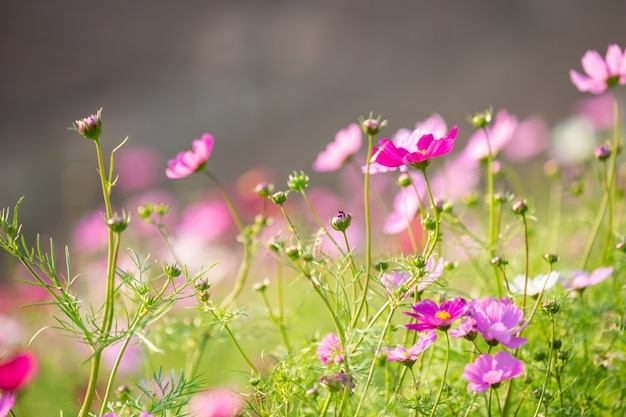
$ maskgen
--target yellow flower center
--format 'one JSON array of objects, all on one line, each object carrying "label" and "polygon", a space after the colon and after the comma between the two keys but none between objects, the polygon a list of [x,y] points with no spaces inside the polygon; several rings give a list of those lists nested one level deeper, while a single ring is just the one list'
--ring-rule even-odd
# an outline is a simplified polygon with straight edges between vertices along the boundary
[{"label": "yellow flower center", "polygon": [[435,316],[438,318],[442,320],[448,320],[452,317],[451,316],[447,311],[440,311],[435,314]]}]

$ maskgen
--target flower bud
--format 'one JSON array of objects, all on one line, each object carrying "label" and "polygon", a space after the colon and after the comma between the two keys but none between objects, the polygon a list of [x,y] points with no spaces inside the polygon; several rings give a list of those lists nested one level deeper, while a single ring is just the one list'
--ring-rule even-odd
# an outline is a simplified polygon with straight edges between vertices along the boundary
[{"label": "flower bud", "polygon": [[539,351],[538,351],[533,355],[533,359],[536,361],[540,362],[545,360],[547,357],[547,355],[545,351],[541,350]]},{"label": "flower bud", "polygon": [[264,198],[268,197],[272,194],[274,187],[274,185],[270,183],[260,183],[256,185],[255,190],[256,194],[260,197]]},{"label": "flower bud", "polygon": [[204,279],[199,279],[195,281],[195,288],[199,291],[205,291],[211,288],[211,282],[206,279],[202,278]]},{"label": "flower bud", "polygon": [[199,293],[198,296],[199,301],[203,303],[207,303],[209,301],[210,297],[210,295],[208,291],[203,291]]},{"label": "flower bud", "polygon": [[594,156],[597,160],[604,161],[610,157],[611,153],[610,149],[609,149],[605,146],[601,145],[596,148],[594,152]]},{"label": "flower bud", "polygon": [[493,113],[493,109],[489,108],[483,112],[475,113],[471,118],[471,123],[477,128],[484,128],[490,124],[492,120]]},{"label": "flower bud", "polygon": [[115,233],[120,233],[126,229],[130,220],[130,216],[126,216],[124,212],[121,217],[117,214],[114,214],[112,218],[106,220],[106,223],[110,230],[111,230]]},{"label": "flower bud", "polygon": [[287,200],[287,198],[288,194],[286,192],[280,191],[269,196],[273,203],[280,205],[284,204]]},{"label": "flower bud", "polygon": [[551,348],[554,350],[556,350],[560,349],[562,345],[562,341],[559,339],[554,339],[551,344]]},{"label": "flower bud", "polygon": [[148,204],[138,206],[137,211],[138,214],[141,219],[145,220],[149,219],[149,218],[153,211],[153,207],[151,203],[146,203]]},{"label": "flower bud", "polygon": [[373,265],[375,269],[376,270],[382,272],[386,271],[388,269],[389,265],[388,261],[380,260]]},{"label": "flower bud", "polygon": [[178,266],[176,263],[170,264],[166,262],[163,267],[164,272],[168,277],[172,278],[177,277],[181,275],[182,271]]},{"label": "flower bud", "polygon": [[298,173],[295,170],[291,176],[290,174],[287,183],[290,189],[294,191],[301,192],[305,190],[308,186],[309,177],[302,172]]},{"label": "flower bud", "polygon": [[262,281],[257,283],[253,285],[254,290],[259,292],[263,292],[266,290],[269,285],[269,279],[265,279]]},{"label": "flower bud", "polygon": [[434,231],[436,228],[436,220],[433,218],[429,216],[426,216],[422,221],[423,228],[430,231]]},{"label": "flower bud", "polygon": [[300,256],[300,250],[298,246],[293,245],[285,248],[285,252],[288,258],[292,260],[297,260]]},{"label": "flower bud", "polygon": [[558,351],[557,354],[557,359],[562,360],[560,361],[565,361],[569,358],[570,354],[571,353],[567,350],[562,350],[564,351]]},{"label": "flower bud", "polygon": [[330,220],[331,225],[333,229],[339,231],[344,232],[350,226],[352,218],[351,214],[343,211],[339,210],[337,214]]},{"label": "flower bud", "polygon": [[542,307],[545,312],[552,315],[557,313],[558,312],[560,308],[560,304],[555,300],[547,300],[547,301],[543,303]]},{"label": "flower bud", "polygon": [[407,187],[411,185],[412,184],[412,180],[409,174],[405,172],[404,172],[402,173],[401,173],[397,180],[397,184],[401,187]]},{"label": "flower bud", "polygon": [[100,135],[102,130],[101,123],[101,113],[102,109],[99,109],[95,115],[91,115],[85,118],[76,121],[73,129],[77,131],[84,137],[92,140],[97,141]]},{"label": "flower bud", "polygon": [[490,262],[493,266],[500,267],[506,266],[508,263],[508,261],[501,256],[496,256],[490,260]]},{"label": "flower bud", "polygon": [[122,401],[128,397],[130,392],[130,387],[127,385],[122,385],[117,388],[117,399],[121,401]]},{"label": "flower bud", "polygon": [[372,113],[368,119],[362,120],[361,125],[362,130],[365,134],[370,135],[374,135],[381,132],[379,131],[387,125],[387,120],[380,121],[381,117],[382,116],[378,116],[378,118],[374,119]]},{"label": "flower bud", "polygon": [[153,207],[155,213],[159,216],[165,216],[169,214],[170,208],[167,204],[158,204]]},{"label": "flower bud", "polygon": [[619,251],[626,253],[626,242],[624,239],[616,244],[615,248]]},{"label": "flower bud", "polygon": [[522,201],[518,201],[514,203],[513,202],[512,209],[513,213],[516,214],[524,216],[527,211],[528,211],[528,207],[526,202],[527,201],[523,200]]},{"label": "flower bud", "polygon": [[555,254],[552,254],[548,253],[543,255],[544,260],[550,264],[553,264],[559,261],[559,256]]}]

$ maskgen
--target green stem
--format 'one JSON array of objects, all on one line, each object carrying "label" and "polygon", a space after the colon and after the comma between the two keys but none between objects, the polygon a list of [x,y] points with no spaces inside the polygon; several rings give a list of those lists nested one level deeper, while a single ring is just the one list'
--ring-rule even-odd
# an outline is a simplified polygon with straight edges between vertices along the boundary
[{"label": "green stem", "polygon": [[123,356],[129,343],[131,339],[132,335],[129,335],[124,341],[117,356],[114,364],[111,371],[107,384],[104,396],[102,400],[102,405],[100,411],[100,415],[104,415],[107,406],[108,400],[112,391],[114,381],[115,377]]},{"label": "green stem", "polygon": [[550,371],[552,363],[552,359],[554,350],[552,348],[554,341],[555,328],[554,324],[554,320],[551,314],[550,316],[550,325],[551,323],[550,332],[550,341],[549,348],[550,346],[548,357],[546,373],[544,379],[541,389],[540,395],[534,415],[534,417],[538,416],[547,387],[548,381],[550,375]]},{"label": "green stem", "polygon": [[426,169],[422,169],[427,191],[432,209],[434,214],[435,220],[435,225],[434,236],[431,240],[430,238],[428,243],[423,256],[426,261],[432,254],[436,246],[436,244],[439,238],[440,220],[440,215],[435,205],[435,203],[431,188],[426,173]]},{"label": "green stem", "polygon": [[231,291],[224,299],[220,305],[220,309],[226,309],[231,303],[235,301],[245,286],[250,266],[253,248],[253,243],[249,237],[244,237],[244,257],[240,266],[235,283]]},{"label": "green stem", "polygon": [[252,370],[258,375],[260,375],[259,371],[256,368],[245,353],[232,332],[231,331],[227,323],[221,321],[215,312],[213,308],[209,308],[209,309],[214,317],[222,326],[229,336],[229,337],[235,346],[240,355]]},{"label": "green stem", "polygon": [[236,208],[229,194],[226,189],[216,177],[210,171],[206,170],[207,171],[203,171],[211,180],[214,183],[225,202],[236,225],[240,233],[244,234],[244,227],[242,221]]},{"label": "green stem", "polygon": [[332,236],[321,221],[313,207],[304,189],[300,191],[306,204],[313,216],[318,226],[322,229],[324,233],[339,251],[342,256],[346,256],[342,249],[337,242]]},{"label": "green stem", "polygon": [[440,386],[433,406],[429,417],[433,417],[441,399],[441,398],[445,384],[445,382],[447,375],[449,363],[450,347],[450,341],[448,333],[444,331],[446,338],[446,344],[447,342],[445,361],[444,369]]}]

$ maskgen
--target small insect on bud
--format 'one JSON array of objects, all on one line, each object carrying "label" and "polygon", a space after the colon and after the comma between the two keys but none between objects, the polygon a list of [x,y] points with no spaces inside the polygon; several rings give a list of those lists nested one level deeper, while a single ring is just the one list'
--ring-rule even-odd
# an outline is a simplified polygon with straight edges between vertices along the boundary
[{"label": "small insect on bud", "polygon": [[282,191],[279,191],[269,196],[273,203],[280,205],[284,204],[287,200],[287,193]]},{"label": "small insect on bud", "polygon": [[102,109],[99,109],[95,115],[91,115],[85,118],[75,121],[75,124],[72,129],[77,131],[85,138],[97,141],[100,135],[102,130],[101,119],[101,113]]},{"label": "small insect on bud", "polygon": [[511,208],[514,214],[522,215],[523,216],[528,211],[528,207],[526,202],[527,201],[523,200],[521,201],[517,201],[513,204]]},{"label": "small insect on bud", "polygon": [[260,183],[255,187],[255,191],[258,196],[264,198],[268,197],[272,194],[274,187],[274,185],[270,183]]},{"label": "small insect on bud", "polygon": [[596,148],[594,152],[594,156],[597,160],[604,161],[610,157],[611,153],[610,149],[609,149],[605,146],[601,145]]},{"label": "small insect on bud", "polygon": [[352,218],[351,214],[343,211],[339,210],[337,214],[330,220],[331,225],[333,229],[342,232],[346,230],[350,226]]},{"label": "small insect on bud", "polygon": [[308,187],[309,177],[301,171],[299,173],[295,172],[289,176],[287,184],[291,190],[299,192],[303,191]]}]

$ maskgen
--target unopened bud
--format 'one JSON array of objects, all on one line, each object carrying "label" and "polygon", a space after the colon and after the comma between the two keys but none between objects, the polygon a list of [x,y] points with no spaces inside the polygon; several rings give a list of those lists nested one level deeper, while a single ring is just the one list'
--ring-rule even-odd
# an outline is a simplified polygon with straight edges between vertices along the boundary
[{"label": "unopened bud", "polygon": [[401,173],[397,180],[397,184],[401,187],[407,187],[411,185],[412,184],[412,180],[409,174],[405,172],[404,172],[402,173]]},{"label": "unopened bud", "polygon": [[274,188],[274,185],[270,183],[260,183],[255,187],[255,191],[257,195],[263,198],[269,197],[272,193]]},{"label": "unopened bud", "polygon": [[514,203],[513,202],[512,209],[513,213],[516,214],[524,216],[527,211],[528,211],[528,207],[526,202],[527,201],[523,200],[522,201],[518,201]]},{"label": "unopened bud", "polygon": [[350,226],[352,218],[351,214],[340,210],[338,212],[330,221],[332,228],[335,230],[343,232]]},{"label": "unopened bud", "polygon": [[611,153],[610,148],[609,150],[606,146],[600,145],[595,149],[594,153],[594,157],[600,161],[604,161],[610,157]]},{"label": "unopened bud", "polygon": [[559,261],[559,256],[555,254],[552,254],[548,253],[543,255],[544,260],[550,264],[553,264]]},{"label": "unopened bud", "polygon": [[182,271],[178,266],[176,263],[170,264],[166,262],[163,268],[164,272],[168,277],[172,278],[177,277],[181,275]]},{"label": "unopened bud", "polygon": [[269,197],[272,201],[274,203],[278,205],[280,205],[284,204],[287,200],[287,193],[282,191],[280,191],[273,194]]},{"label": "unopened bud", "polygon": [[294,171],[292,175],[289,175],[288,181],[287,183],[290,189],[294,191],[301,192],[305,190],[308,187],[309,177],[301,171],[298,173]]},{"label": "unopened bud", "polygon": [[110,230],[116,233],[120,233],[126,229],[130,220],[130,216],[127,216],[124,212],[121,217],[117,214],[114,214],[112,218],[107,219],[106,223]]},{"label": "unopened bud", "polygon": [[475,113],[471,118],[471,123],[477,128],[484,128],[490,124],[492,120],[493,113],[493,109],[489,108],[483,112]]},{"label": "unopened bud", "polygon": [[76,121],[73,129],[79,132],[83,136],[88,139],[97,141],[100,135],[102,130],[101,121],[101,113],[102,109],[99,109],[95,115],[91,115],[85,118]]}]

